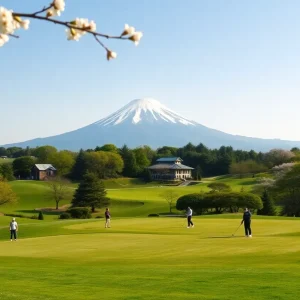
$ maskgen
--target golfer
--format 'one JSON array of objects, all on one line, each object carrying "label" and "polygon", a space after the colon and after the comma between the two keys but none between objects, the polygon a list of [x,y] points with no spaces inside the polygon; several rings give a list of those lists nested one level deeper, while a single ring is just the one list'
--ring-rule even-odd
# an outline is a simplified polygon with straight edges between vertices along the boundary
[{"label": "golfer", "polygon": [[244,223],[245,232],[245,236],[251,238],[252,238],[251,223],[251,212],[247,209],[249,208],[245,208],[243,216],[243,220],[241,222],[242,225]]},{"label": "golfer", "polygon": [[190,226],[194,227],[194,225],[192,221],[192,216],[193,212],[191,208],[189,207],[188,207],[186,212],[188,225],[187,229],[188,228],[192,227]]},{"label": "golfer", "polygon": [[17,223],[15,220],[15,219],[14,217],[10,223],[9,227],[10,233],[10,238],[12,242],[13,238],[14,237],[15,242],[17,239],[18,224]]},{"label": "golfer", "polygon": [[105,220],[106,218],[105,224],[105,228],[110,228],[110,216],[111,218],[109,208],[106,208],[105,215]]}]

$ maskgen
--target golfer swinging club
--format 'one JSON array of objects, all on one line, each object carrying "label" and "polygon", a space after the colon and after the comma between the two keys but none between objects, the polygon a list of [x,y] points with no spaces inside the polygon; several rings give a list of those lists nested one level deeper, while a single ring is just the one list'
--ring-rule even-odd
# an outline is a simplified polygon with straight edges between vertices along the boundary
[{"label": "golfer swinging club", "polygon": [[249,210],[247,209],[249,208],[245,208],[243,216],[243,220],[241,222],[242,225],[244,222],[245,233],[245,237],[247,237],[252,238],[251,223],[251,214]]},{"label": "golfer swinging club", "polygon": [[191,208],[189,207],[188,207],[186,212],[188,224],[188,227],[186,228],[190,228],[190,226],[194,227],[194,225],[191,219],[192,219],[192,214],[193,212]]}]

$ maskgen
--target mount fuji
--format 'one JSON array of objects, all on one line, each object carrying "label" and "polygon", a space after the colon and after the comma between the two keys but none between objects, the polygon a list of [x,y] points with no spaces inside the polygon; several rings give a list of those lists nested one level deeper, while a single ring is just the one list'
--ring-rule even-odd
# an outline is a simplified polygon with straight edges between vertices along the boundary
[{"label": "mount fuji", "polygon": [[5,147],[18,146],[23,148],[28,146],[33,147],[45,145],[52,145],[59,149],[77,150],[91,148],[105,144],[112,143],[119,147],[125,144],[130,147],[135,147],[143,145],[148,145],[154,148],[160,147],[165,145],[170,146],[180,147],[190,142],[196,144],[202,143],[210,148],[218,148],[221,146],[231,146],[236,149],[263,151],[267,151],[274,148],[290,149],[293,147],[300,147],[300,142],[287,141],[276,139],[261,139],[228,134],[217,130],[206,127],[196,122],[186,119],[168,108],[155,99],[149,98],[145,98],[132,101],[114,113],[90,125],[73,131],[58,135],[44,138],[39,138],[23,142],[3,146]]}]

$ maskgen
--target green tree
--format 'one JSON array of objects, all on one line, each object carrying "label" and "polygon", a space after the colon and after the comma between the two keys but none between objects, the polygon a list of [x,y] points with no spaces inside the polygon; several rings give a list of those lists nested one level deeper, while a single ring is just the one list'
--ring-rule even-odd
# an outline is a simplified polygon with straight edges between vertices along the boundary
[{"label": "green tree", "polygon": [[1,165],[0,166],[0,175],[2,175],[2,177],[8,181],[11,181],[15,179],[13,169],[13,167],[11,163],[6,163]]},{"label": "green tree", "polygon": [[35,161],[32,157],[28,156],[23,156],[25,157],[16,158],[13,162],[13,167],[14,175],[19,178],[24,179],[29,178],[31,174],[31,170],[35,163]]},{"label": "green tree", "polygon": [[81,148],[75,160],[75,162],[72,168],[70,178],[76,181],[78,181],[82,180],[83,176],[87,171],[87,164],[85,152],[83,150]]},{"label": "green tree", "polygon": [[106,191],[103,182],[99,180],[98,175],[91,173],[87,173],[83,178],[82,182],[79,185],[75,192],[72,202],[72,207],[90,207],[92,210],[92,212],[95,212],[95,208],[99,208],[107,206],[109,203],[109,199],[106,195]]},{"label": "green tree", "polygon": [[123,175],[126,177],[136,177],[138,172],[138,168],[136,160],[135,153],[131,150],[130,150],[126,145],[121,148],[120,153],[123,159],[124,163]]},{"label": "green tree", "polygon": [[44,220],[44,217],[42,211],[40,211],[38,216],[38,220]]},{"label": "green tree", "polygon": [[74,154],[72,152],[65,150],[62,151],[50,153],[48,158],[49,162],[50,163],[55,167],[59,176],[66,176],[70,174],[75,162]]},{"label": "green tree", "polygon": [[137,174],[140,175],[143,173],[144,169],[150,165],[150,161],[149,161],[143,148],[137,148],[133,150],[135,156],[137,168]]},{"label": "green tree", "polygon": [[276,212],[276,208],[274,202],[272,198],[269,194],[267,190],[264,190],[264,191],[261,198],[262,199],[263,207],[263,208],[258,210],[257,213],[259,215],[275,216],[277,214]]},{"label": "green tree", "polygon": [[64,200],[68,200],[71,196],[71,193],[69,187],[70,182],[68,180],[61,177],[54,177],[56,178],[51,178],[47,183],[49,187],[49,191],[47,193],[49,198],[50,198],[55,201],[56,209],[57,211],[59,207],[59,203]]},{"label": "green tree", "polygon": [[35,148],[32,152],[32,153],[37,159],[39,164],[40,163],[44,164],[47,163],[51,163],[49,160],[50,155],[57,152],[57,150],[56,148],[52,146],[46,145],[47,146],[43,146]]},{"label": "green tree", "polygon": [[253,160],[248,160],[240,162],[235,162],[230,165],[230,168],[229,173],[232,174],[236,174],[240,175],[240,177],[245,174],[251,174],[255,175],[257,173],[267,171],[268,168],[264,165]]},{"label": "green tree", "polygon": [[118,153],[118,148],[113,144],[106,144],[100,147],[98,145],[95,149],[96,153],[98,151],[102,151],[109,152]]},{"label": "green tree", "polygon": [[8,183],[4,181],[0,178],[0,205],[2,205],[8,203],[14,203],[17,201],[17,197],[15,193],[13,191],[11,187]]}]

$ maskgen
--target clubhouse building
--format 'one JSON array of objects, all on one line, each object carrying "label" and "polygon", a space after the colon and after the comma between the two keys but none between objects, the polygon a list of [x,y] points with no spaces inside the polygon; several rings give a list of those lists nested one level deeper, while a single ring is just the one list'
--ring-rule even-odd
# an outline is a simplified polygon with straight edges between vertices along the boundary
[{"label": "clubhouse building", "polygon": [[192,177],[192,172],[193,168],[187,166],[182,164],[183,160],[179,157],[163,157],[165,158],[160,158],[155,162],[157,163],[149,167],[148,168],[151,174],[152,180],[184,180],[191,179]]}]

